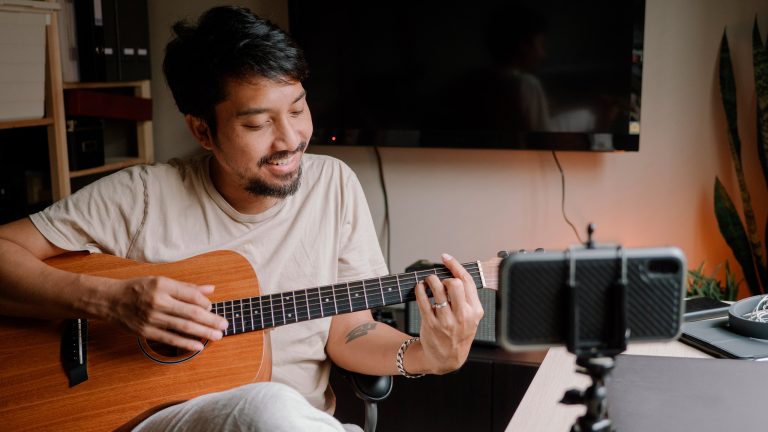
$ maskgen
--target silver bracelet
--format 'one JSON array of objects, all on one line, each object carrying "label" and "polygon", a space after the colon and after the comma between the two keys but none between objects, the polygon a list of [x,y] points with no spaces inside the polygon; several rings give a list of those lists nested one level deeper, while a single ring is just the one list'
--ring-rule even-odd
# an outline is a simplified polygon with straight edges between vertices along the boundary
[{"label": "silver bracelet", "polygon": [[424,376],[426,374],[411,374],[406,371],[403,365],[404,357],[405,352],[410,345],[420,339],[419,337],[412,337],[412,338],[405,340],[400,346],[396,355],[396,366],[401,375],[407,378],[419,378]]}]

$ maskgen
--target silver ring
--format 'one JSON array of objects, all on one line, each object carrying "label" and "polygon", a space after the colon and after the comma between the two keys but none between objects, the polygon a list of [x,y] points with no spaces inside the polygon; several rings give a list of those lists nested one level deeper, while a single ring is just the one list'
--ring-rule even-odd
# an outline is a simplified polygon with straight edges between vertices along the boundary
[{"label": "silver ring", "polygon": [[448,301],[444,301],[442,302],[433,304],[433,308],[436,309],[438,309],[443,308],[448,306]]}]

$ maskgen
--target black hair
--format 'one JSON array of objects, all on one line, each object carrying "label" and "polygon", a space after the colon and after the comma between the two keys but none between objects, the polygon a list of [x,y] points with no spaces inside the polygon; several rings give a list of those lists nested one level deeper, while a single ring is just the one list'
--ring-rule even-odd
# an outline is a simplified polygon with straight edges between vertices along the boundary
[{"label": "black hair", "polygon": [[229,80],[245,80],[259,77],[281,82],[302,82],[308,75],[308,68],[302,51],[287,33],[269,21],[254,14],[247,8],[231,6],[223,6],[210,9],[201,16],[195,25],[183,20],[176,22],[171,29],[175,35],[166,47],[163,69],[165,77],[178,108],[182,113],[204,119],[214,136],[216,129],[214,106],[226,98],[225,84]]}]

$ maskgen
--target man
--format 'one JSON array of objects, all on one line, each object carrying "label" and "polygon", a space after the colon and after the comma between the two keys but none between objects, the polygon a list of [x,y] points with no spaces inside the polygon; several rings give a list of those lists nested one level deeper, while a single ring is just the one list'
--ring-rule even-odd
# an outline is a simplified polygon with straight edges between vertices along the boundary
[{"label": "man", "polygon": [[[336,159],[303,154],[313,130],[302,81],[308,73],[301,52],[281,29],[241,8],[219,7],[206,12],[194,26],[181,21],[174,26],[175,37],[167,46],[164,66],[167,82],[192,134],[208,154],[168,165],[134,167],[104,178],[40,213],[0,228],[0,314],[53,318],[84,316],[112,321],[150,339],[191,350],[204,348],[194,337],[218,340],[229,323],[210,311],[212,286],[197,286],[159,277],[114,280],[68,273],[47,266],[40,260],[71,250],[90,250],[148,262],[175,261],[211,250],[230,249],[245,255],[256,271],[264,294],[384,275],[386,270],[360,184],[350,169]],[[179,429],[316,430],[343,430],[332,416],[334,401],[328,385],[329,360],[349,370],[373,375],[443,373],[457,369],[464,362],[483,312],[472,279],[456,260],[446,255],[443,260],[455,277],[442,281],[430,276],[415,288],[423,322],[420,341],[373,320],[368,310],[279,327],[271,332],[274,382],[242,386],[226,392],[206,395],[158,412],[138,426],[137,430]],[[424,291],[428,285],[438,306],[433,309]]]}]

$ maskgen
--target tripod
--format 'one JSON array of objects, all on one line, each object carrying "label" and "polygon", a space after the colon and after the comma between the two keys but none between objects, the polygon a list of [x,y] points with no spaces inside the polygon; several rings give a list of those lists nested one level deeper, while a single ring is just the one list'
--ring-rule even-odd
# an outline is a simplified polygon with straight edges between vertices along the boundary
[{"label": "tripod", "polygon": [[[584,415],[577,420],[570,430],[574,432],[613,432],[614,428],[608,415],[607,380],[614,367],[614,357],[626,350],[628,337],[626,305],[627,287],[627,260],[622,248],[618,247],[616,251],[616,257],[619,268],[619,275],[608,294],[606,314],[606,331],[602,340],[597,343],[581,340],[579,333],[580,326],[579,291],[576,281],[576,261],[573,253],[569,253],[569,265],[568,278],[565,283],[567,297],[570,327],[567,336],[567,349],[577,356],[576,364],[581,368],[576,371],[589,375],[592,379],[592,385],[585,390],[573,389],[567,391],[560,402],[571,405],[584,404],[587,409]],[[591,247],[591,239],[586,247]]]}]

